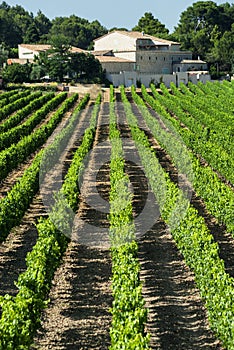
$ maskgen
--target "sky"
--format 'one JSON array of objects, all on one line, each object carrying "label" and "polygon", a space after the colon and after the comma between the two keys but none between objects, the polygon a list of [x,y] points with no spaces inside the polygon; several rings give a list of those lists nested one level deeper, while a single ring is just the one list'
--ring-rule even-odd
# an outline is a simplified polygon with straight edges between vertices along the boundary
[{"label": "sky", "polygon": [[[169,30],[171,33],[180,20],[180,14],[195,2],[198,1],[181,0],[177,1],[173,0],[120,0],[58,0],[54,1],[46,0],[23,0],[11,1],[5,0],[6,3],[11,6],[20,5],[26,10],[30,12],[35,16],[40,9],[48,18],[52,19],[56,17],[67,17],[73,14],[90,21],[97,20],[108,29],[115,27],[123,27],[130,30],[137,24],[139,19],[143,16],[145,12],[151,12],[155,18],[159,19]],[[233,1],[213,1],[219,5],[226,2],[233,3]]]}]

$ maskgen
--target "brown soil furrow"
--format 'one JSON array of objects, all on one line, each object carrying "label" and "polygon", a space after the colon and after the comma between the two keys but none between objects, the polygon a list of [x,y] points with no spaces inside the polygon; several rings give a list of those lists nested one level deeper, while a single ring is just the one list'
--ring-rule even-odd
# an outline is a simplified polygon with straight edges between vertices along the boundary
[{"label": "brown soil furrow", "polygon": [[17,295],[18,289],[14,283],[18,278],[19,274],[26,270],[26,263],[25,259],[27,254],[31,250],[37,239],[37,231],[35,226],[35,222],[38,217],[45,215],[45,212],[43,204],[39,195],[37,195],[34,199],[29,209],[26,213],[20,225],[14,228],[8,236],[5,242],[0,245],[0,295],[3,295],[7,293],[11,295]]},{"label": "brown soil furrow", "polygon": [[[217,170],[203,158],[201,154],[195,154],[199,161],[202,166],[209,166],[212,170],[218,177],[222,182],[233,190],[234,190],[234,184],[231,183],[230,180],[227,179]],[[151,114],[159,121],[163,128],[164,127],[165,127],[159,115],[150,105],[146,103],[146,105]],[[172,117],[178,121],[180,121],[180,124],[181,128],[191,131],[188,126],[181,122],[177,116],[177,115],[169,111],[168,111]],[[195,152],[192,149],[193,153]]]},{"label": "brown soil furrow", "polygon": [[[51,198],[54,188],[58,189],[62,183],[61,176],[66,159],[70,156],[71,151],[78,147],[74,145],[74,141],[71,137],[70,143],[60,157],[59,163],[49,174],[49,180],[42,186],[41,184],[40,192],[34,198],[29,208],[26,212],[19,226],[15,227],[4,242],[0,246],[0,296],[8,293],[12,295],[16,294],[18,290],[14,284],[18,277],[26,268],[26,264],[25,260],[27,253],[31,250],[37,239],[37,231],[35,225],[40,216],[47,216],[46,207],[48,203],[44,195],[45,191]],[[77,130],[79,131],[81,138],[81,134],[86,126],[86,114],[84,111],[80,117]],[[52,136],[51,136],[46,145],[50,144],[54,139],[55,137],[64,126],[65,119],[62,124],[58,126],[58,127]]]},{"label": "brown soil furrow", "polygon": [[65,255],[63,263],[56,273],[50,295],[49,294],[50,302],[49,307],[44,311],[42,326],[35,339],[34,344],[30,349],[38,349],[42,350],[53,349],[77,349],[81,350],[100,349],[107,349],[110,343],[109,335],[110,321],[109,309],[111,305],[111,298],[109,277],[111,272],[111,263],[108,251],[81,245],[75,242],[71,242]]},{"label": "brown soil furrow", "polygon": [[110,309],[112,302],[110,285],[111,267],[111,261],[107,245],[108,233],[108,228],[106,224],[105,200],[107,191],[100,186],[106,177],[108,164],[107,160],[110,152],[110,145],[106,142],[108,133],[108,104],[103,103],[101,107],[93,149],[89,155],[83,176],[80,198],[80,203],[74,226],[72,238],[64,257],[63,263],[56,273],[49,297],[51,301],[43,316],[42,327],[36,336],[32,349],[107,349],[110,344],[109,332],[111,320]]},{"label": "brown soil furrow", "polygon": [[[17,168],[11,171],[5,179],[1,181],[0,186],[0,199],[4,197],[10,190],[23,174],[26,169],[32,164],[33,160],[38,152],[42,149],[43,149],[53,141],[55,137],[65,126],[68,120],[72,113],[72,109],[71,111],[67,112],[61,122],[50,137],[49,138],[46,143],[35,152],[27,158],[27,160],[17,166]],[[51,112],[49,116],[40,123],[40,126],[48,121],[51,117],[51,115],[55,112]],[[35,127],[38,128],[39,126]]]},{"label": "brown soil furrow", "polygon": [[[226,227],[223,225],[219,225],[217,219],[209,213],[204,202],[200,196],[198,196],[190,184],[183,182],[183,178],[179,176],[177,170],[173,164],[172,160],[165,150],[161,148],[147,127],[137,107],[133,104],[132,106],[134,113],[138,118],[140,125],[146,132],[148,134],[149,140],[162,166],[169,175],[172,181],[176,183],[179,181],[180,188],[186,188],[190,185],[191,193],[191,204],[197,209],[199,214],[203,217],[208,228],[213,236],[215,241],[219,244],[219,252],[220,258],[224,260],[226,271],[230,276],[234,277],[234,240],[232,235],[226,231]],[[155,116],[154,112],[151,113]],[[159,118],[158,114],[156,118]]]},{"label": "brown soil furrow", "polygon": [[[149,200],[149,208],[145,213],[143,207],[141,214],[139,211],[139,204],[134,208],[135,216],[135,221],[139,220],[143,223],[137,225],[139,248],[139,259],[141,266],[140,278],[143,284],[143,295],[146,302],[146,306],[149,311],[146,329],[151,335],[151,346],[153,350],[175,350],[222,349],[220,343],[215,337],[209,327],[206,310],[205,309],[198,290],[195,285],[193,274],[185,264],[182,256],[176,247],[175,243],[165,224],[160,220],[157,205],[154,197],[146,200],[141,194],[140,207],[146,206]],[[134,167],[131,167],[128,172],[131,182],[138,181],[138,188],[136,193],[144,194],[148,185],[148,198],[151,191],[150,187],[146,178],[142,174],[140,182],[138,176],[139,172],[134,172]],[[130,131],[126,123],[122,104],[117,104],[117,112],[119,117],[120,129],[122,137],[126,138],[130,137]],[[134,114],[137,115],[140,121],[140,125],[144,130],[145,128],[142,118],[138,111],[134,109]],[[167,163],[167,159],[158,158],[163,167]],[[170,170],[171,174],[177,177],[176,170],[171,168]],[[125,154],[128,158],[129,148],[125,148]],[[132,152],[137,153],[135,148]],[[139,226],[142,231],[139,233]],[[128,140],[128,145],[132,142]]]},{"label": "brown soil furrow", "polygon": [[152,350],[196,350],[200,349],[209,350],[221,350],[222,346],[210,329],[207,319],[207,313],[200,296],[199,291],[196,287],[193,274],[185,264],[181,255],[177,249],[173,239],[163,222],[159,220],[147,233],[139,242],[139,258],[141,265],[141,278],[144,284],[143,292],[149,312],[147,328],[151,335],[151,344]]}]

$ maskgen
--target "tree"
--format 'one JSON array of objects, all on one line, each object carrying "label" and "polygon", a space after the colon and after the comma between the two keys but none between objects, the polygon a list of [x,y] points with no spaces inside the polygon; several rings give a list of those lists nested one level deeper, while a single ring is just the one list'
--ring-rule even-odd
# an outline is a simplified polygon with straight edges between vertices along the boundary
[{"label": "tree", "polygon": [[210,41],[210,37],[215,21],[218,17],[218,12],[217,5],[212,1],[198,1],[191,6],[186,9],[181,15],[179,23],[175,30],[174,34],[179,42],[181,42],[183,49],[187,49],[193,51],[195,55],[200,55],[203,59],[207,51],[211,46]]},{"label": "tree", "polygon": [[47,41],[47,37],[52,25],[51,21],[39,10],[36,17],[34,18],[34,22],[37,29],[38,34],[40,39],[40,41]]},{"label": "tree", "polygon": [[219,70],[227,72],[232,73],[234,72],[234,39],[233,41],[234,35],[234,23],[230,31],[225,31],[223,35],[222,36],[220,32],[218,32],[215,37],[213,34],[213,38],[212,40],[213,44],[213,48],[212,49],[207,56],[208,59],[211,64],[211,68],[214,70],[217,76]]},{"label": "tree", "polygon": [[28,12],[22,7],[18,5],[11,7],[4,2],[0,6],[0,41],[5,43],[8,47],[14,47],[23,42],[26,43],[34,43],[40,41],[46,41],[48,32],[49,32],[51,26],[51,22],[40,10],[35,18],[34,18],[33,14]]},{"label": "tree", "polygon": [[212,72],[216,72],[217,77],[220,70],[226,71],[230,71],[233,64],[233,29],[232,25],[234,21],[234,6],[227,3],[221,4],[219,7],[214,1],[198,1],[184,11],[181,15],[179,23],[174,32],[173,35],[181,44],[182,49],[187,49],[192,51],[195,57],[199,56],[207,61],[212,71]]},{"label": "tree", "polygon": [[53,79],[62,82],[66,76],[76,81],[91,81],[100,82],[103,80],[104,76],[100,62],[91,54],[87,54],[83,52],[79,53],[75,52],[71,52],[70,47],[56,44],[52,49],[45,52],[41,52],[35,60],[36,66],[33,70],[31,76],[32,78],[37,80],[41,77],[45,75],[49,75]]},{"label": "tree", "polygon": [[39,33],[37,29],[36,25],[33,21],[33,23],[29,25],[23,37],[23,41],[28,44],[33,44],[38,42],[40,38]]},{"label": "tree", "polygon": [[116,31],[128,31],[128,29],[124,27],[111,27],[113,28],[109,29],[109,32]]},{"label": "tree", "polygon": [[40,81],[41,78],[46,76],[47,74],[46,67],[42,65],[37,64],[33,64],[32,67],[30,75],[30,80],[35,82],[36,81]]},{"label": "tree", "polygon": [[76,75],[76,79],[79,80],[79,78],[84,79],[82,80],[92,81],[97,80],[101,81],[103,77],[103,74],[102,67],[99,61],[91,54],[80,53],[76,53],[71,56],[71,64],[72,72]]},{"label": "tree", "polygon": [[51,49],[47,51],[47,64],[49,76],[52,77],[60,82],[62,82],[65,75],[67,74],[68,70],[69,54],[70,46],[68,42],[68,39],[62,34],[59,35],[51,37],[50,43],[51,45]]},{"label": "tree", "polygon": [[13,47],[17,45],[22,42],[22,37],[20,29],[17,26],[12,17],[9,13],[8,10],[5,10],[0,8],[0,42],[4,42],[7,46],[12,47]]},{"label": "tree", "polygon": [[102,26],[98,21],[94,21],[90,23],[88,20],[78,17],[74,15],[69,16],[71,17],[56,17],[52,22],[52,26],[49,33],[49,37],[57,35],[57,33],[64,35],[67,39],[68,43],[73,46],[79,47],[85,49],[89,48],[90,50],[90,45],[94,39],[102,35],[107,33],[107,29]]},{"label": "tree", "polygon": [[169,33],[169,31],[165,26],[165,25],[161,23],[158,19],[154,18],[154,17],[151,12],[146,12],[143,17],[141,17],[137,25],[131,30],[136,31],[143,31],[147,34],[162,38],[167,38]]},{"label": "tree", "polygon": [[25,42],[24,38],[26,34],[27,38],[30,36],[27,33],[28,30],[32,28],[34,21],[33,14],[25,10],[22,6],[17,5],[12,7],[11,7],[8,12],[12,20],[12,21],[18,30],[22,39],[22,41],[20,41],[20,43]]},{"label": "tree", "polygon": [[3,80],[7,83],[11,82],[12,83],[19,83],[28,82],[30,81],[31,65],[32,64],[19,65],[21,64],[14,63],[12,64],[7,66],[2,70],[2,74]]},{"label": "tree", "polygon": [[228,71],[234,73],[234,29],[234,25],[233,23],[231,31],[226,31],[222,37],[220,38],[219,45],[219,59],[221,64],[225,65],[224,69],[226,68]]},{"label": "tree", "polygon": [[188,7],[181,15],[179,23],[173,34],[176,38],[182,44],[182,48],[190,50],[194,52],[195,56],[200,56],[205,59],[207,55],[212,49],[214,46],[213,37],[214,29],[220,33],[221,37],[226,30],[231,30],[231,24],[234,20],[234,5],[230,6],[229,4],[223,4],[219,6],[214,1],[199,1]]},{"label": "tree", "polygon": [[0,44],[0,69],[2,68],[4,63],[6,63],[7,59],[9,55],[9,51],[4,43]]}]

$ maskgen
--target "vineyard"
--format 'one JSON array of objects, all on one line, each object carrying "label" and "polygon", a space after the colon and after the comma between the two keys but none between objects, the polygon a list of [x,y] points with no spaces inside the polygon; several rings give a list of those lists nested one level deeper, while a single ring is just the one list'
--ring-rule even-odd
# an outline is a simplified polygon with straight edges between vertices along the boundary
[{"label": "vineyard", "polygon": [[41,349],[182,350],[234,350],[234,140],[234,83],[225,81],[221,83],[192,84],[166,87],[162,82],[159,89],[152,84],[150,88],[111,88],[91,99],[88,93],[82,99],[77,93],[11,90],[0,94],[0,324],[0,350]]}]

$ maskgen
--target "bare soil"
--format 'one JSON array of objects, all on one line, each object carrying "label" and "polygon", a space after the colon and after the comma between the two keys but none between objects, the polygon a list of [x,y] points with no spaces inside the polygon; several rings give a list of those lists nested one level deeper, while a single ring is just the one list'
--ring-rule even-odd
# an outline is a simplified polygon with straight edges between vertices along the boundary
[{"label": "bare soil", "polygon": [[[109,158],[110,144],[107,140],[108,132],[108,104],[103,103],[99,116],[96,135],[92,151],[89,155],[83,177],[80,196],[80,202],[71,242],[68,247],[62,264],[56,273],[49,297],[51,301],[48,308],[43,314],[42,328],[37,333],[32,349],[107,349],[110,344],[109,330],[111,323],[111,315],[109,311],[112,304],[112,298],[110,285],[111,267],[111,261],[109,253],[108,227],[107,214],[103,210],[103,202],[106,197],[106,188],[101,185],[106,178],[108,165],[104,160]],[[99,180],[98,191],[96,187],[96,176]]]},{"label": "bare soil", "polygon": [[[56,272],[49,298],[48,308],[42,312],[42,325],[35,336],[31,349],[65,349],[78,350],[108,349],[110,345],[109,331],[111,324],[110,308],[112,304],[111,285],[111,261],[109,251],[108,231],[109,163],[110,145],[108,139],[109,110],[107,97],[101,107],[93,150],[89,155],[83,176],[80,198],[80,205],[76,218],[72,238],[60,267]],[[126,171],[129,175],[134,196],[133,200],[134,214],[137,225],[141,270],[140,277],[143,284],[143,293],[148,311],[147,331],[151,333],[151,348],[159,350],[223,350],[222,346],[210,329],[206,310],[196,287],[193,274],[185,264],[182,256],[176,247],[173,239],[165,224],[160,220],[157,207],[150,188],[140,165],[136,149],[131,139],[123,109],[120,104],[117,108],[119,127],[124,144],[124,150],[126,158]],[[47,215],[40,196],[45,192],[51,191],[56,181],[61,181],[61,172],[65,174],[75,150],[78,146],[90,115],[91,109],[81,118],[76,139],[54,174],[51,173],[50,180],[39,195],[35,197],[33,203],[19,227],[14,229],[6,241],[0,247],[0,296],[7,292],[13,295],[17,292],[14,282],[20,272],[25,270],[25,257],[36,241],[37,235],[34,225],[39,215]],[[193,193],[192,202],[206,221],[207,225],[220,245],[220,253],[224,260],[228,272],[233,276],[233,241],[207,212],[203,202]],[[178,175],[168,155],[161,149],[148,130],[148,135],[162,166],[167,170],[174,182],[178,181]],[[150,223],[141,224],[141,216],[147,204],[149,208]],[[131,158],[134,152],[136,158]],[[136,110],[139,119],[143,122]]]},{"label": "bare soil", "polygon": [[[145,299],[148,310],[148,317],[147,330],[151,335],[151,346],[152,350],[172,350],[223,349],[221,343],[210,329],[206,310],[194,281],[194,275],[186,265],[181,254],[178,250],[174,241],[166,225],[159,217],[157,204],[151,203],[151,206],[155,206],[155,218],[154,225],[143,235],[139,236],[139,259],[141,266],[141,270],[140,277],[143,284],[143,295]],[[142,117],[135,105],[133,105],[134,114],[137,116],[141,127],[148,132],[149,140],[154,148],[161,165],[170,175],[173,181],[178,182],[178,174],[169,157],[159,145],[153,137],[143,121]],[[145,203],[144,193],[148,193],[152,192],[145,176],[141,175],[141,181],[137,178],[139,173],[134,173],[134,167],[129,173],[131,182],[137,182],[138,186],[137,193],[141,193],[140,201],[142,205],[134,206],[135,216],[141,215],[138,208]],[[123,106],[118,105],[118,113],[121,133],[122,137],[130,137],[130,131],[127,125],[123,110]],[[211,225],[210,220],[206,216],[208,224]],[[129,148],[125,150],[125,155],[129,152]],[[197,199],[194,193],[193,201]],[[130,140],[132,149],[134,144]],[[136,149],[131,151],[137,153]]]}]

